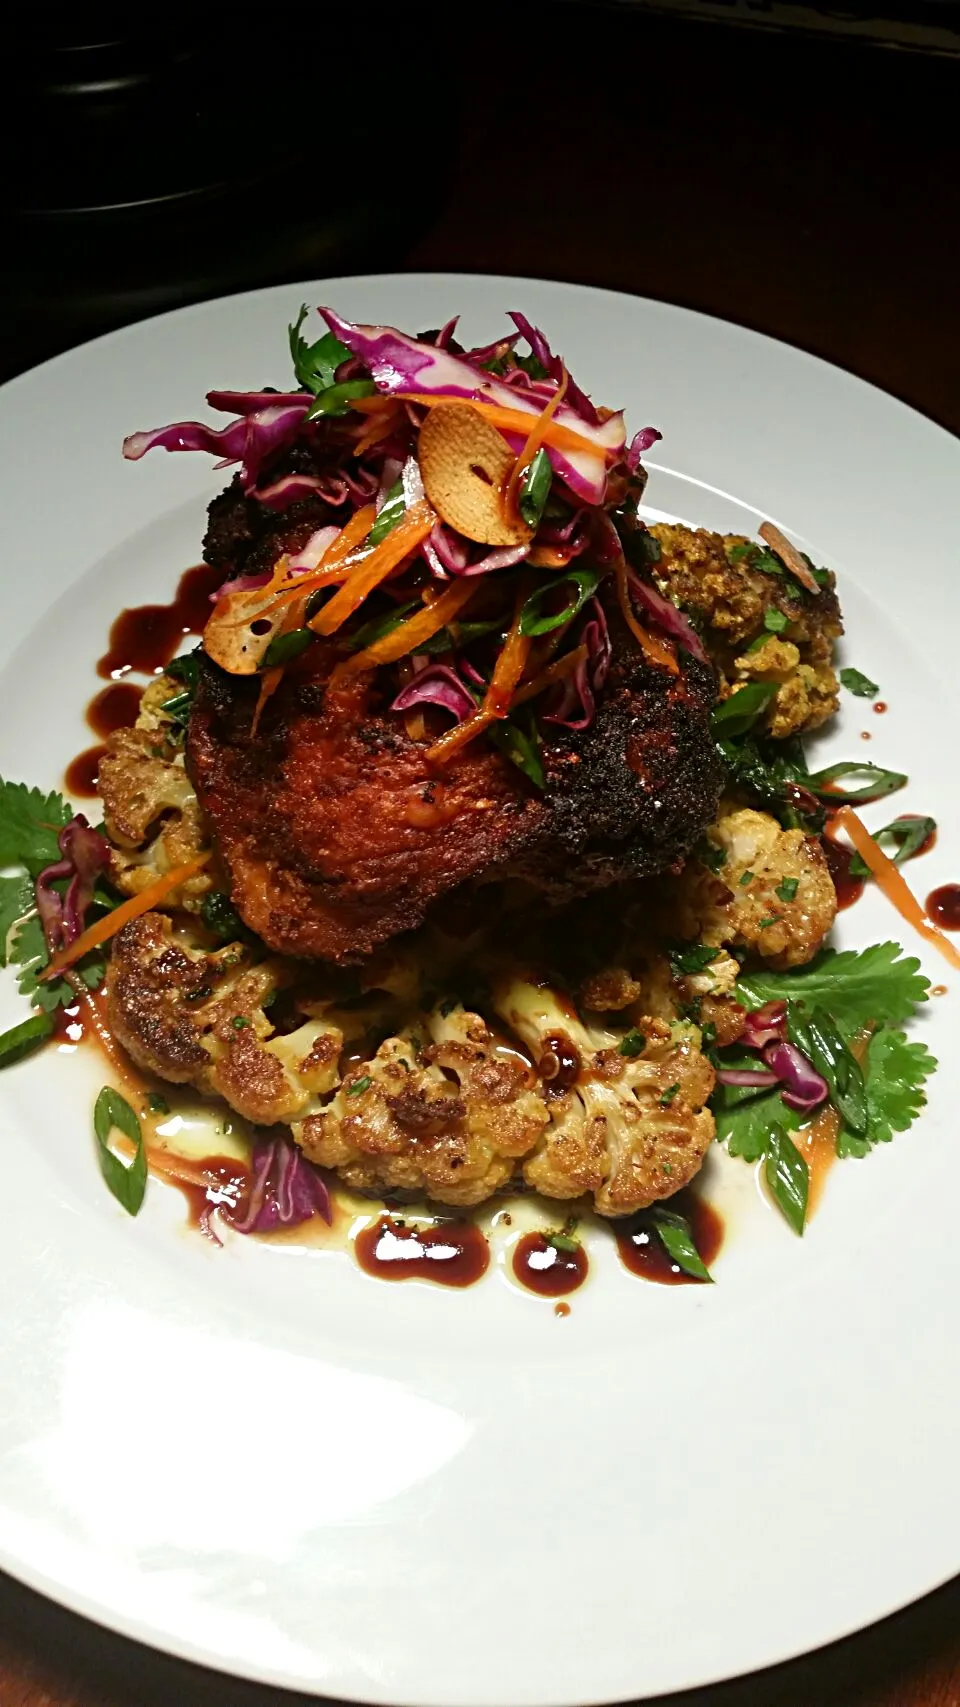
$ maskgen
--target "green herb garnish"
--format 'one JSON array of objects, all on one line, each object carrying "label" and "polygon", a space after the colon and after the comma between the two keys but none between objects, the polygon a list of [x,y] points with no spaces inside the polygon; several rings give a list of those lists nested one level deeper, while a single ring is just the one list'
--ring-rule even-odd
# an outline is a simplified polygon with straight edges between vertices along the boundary
[{"label": "green herb garnish", "polygon": [[659,1099],[660,1106],[666,1107],[673,1101],[680,1089],[679,1083],[676,1083],[664,1090]]},{"label": "green herb garnish", "polygon": [[[853,761],[839,763],[807,776],[805,785],[815,794],[832,802],[852,804],[874,801],[903,787],[909,781],[906,774],[888,770],[866,761]],[[868,780],[858,789],[838,789],[834,785],[843,778],[863,776]]]},{"label": "green herb garnish", "polygon": [[[144,1199],[147,1181],[147,1161],[140,1123],[133,1109],[123,1096],[108,1085],[101,1090],[94,1107],[94,1127],[101,1169],[108,1188],[125,1210],[134,1217],[139,1211]],[[119,1130],[135,1144],[134,1157],[130,1163],[123,1162],[108,1145],[113,1130]]]},{"label": "green herb garnish", "polygon": [[768,1189],[789,1224],[798,1235],[802,1236],[806,1217],[809,1189],[809,1171],[807,1163],[781,1124],[773,1126],[767,1146],[764,1172]]},{"label": "green herb garnish", "polygon": [[535,722],[531,721],[529,734],[512,720],[507,719],[494,724],[488,731],[491,740],[539,789],[545,789],[545,776],[541,759],[539,736]]},{"label": "green herb garnish", "polygon": [[169,1115],[171,1111],[170,1106],[166,1098],[161,1094],[152,1090],[147,1096],[147,1105],[149,1112],[164,1115]]},{"label": "green herb garnish", "polygon": [[746,870],[741,876],[738,883],[738,887],[745,887],[753,880],[755,873],[751,870]]},{"label": "green herb garnish", "polygon": [[725,849],[703,836],[695,849],[695,855],[702,865],[715,874],[719,872],[726,863],[727,857]]},{"label": "green herb garnish", "polygon": [[201,901],[200,914],[203,923],[210,932],[224,942],[248,937],[249,933],[242,920],[225,892],[215,891],[205,895]]},{"label": "green herb garnish", "polygon": [[251,1022],[248,1017],[241,1015],[234,1015],[231,1021],[232,1028],[239,1031],[250,1027]]},{"label": "green herb garnish", "polygon": [[782,903],[789,904],[795,900],[799,886],[799,879],[795,877],[786,877],[775,887],[775,894]]},{"label": "green herb garnish", "polygon": [[920,971],[919,959],[904,955],[899,944],[888,942],[869,946],[863,951],[824,949],[808,965],[783,972],[756,970],[740,975],[736,988],[737,999],[752,1010],[774,1000],[801,1000],[810,1007],[823,1006],[847,1034],[869,1023],[902,1023],[912,1015],[916,1006],[928,999],[929,981]]},{"label": "green herb garnish", "polygon": [[[411,612],[422,607],[418,599],[408,602],[366,622],[349,637],[349,648],[351,652],[363,649],[392,632],[404,622]],[[447,634],[444,650],[449,649],[451,643]]]},{"label": "green herb garnish", "polygon": [[781,634],[789,625],[789,618],[775,607],[767,607],[764,612],[764,628],[768,633]]},{"label": "green herb garnish", "polygon": [[262,670],[286,664],[302,654],[314,641],[317,637],[310,628],[304,627],[275,635],[271,640],[263,655],[260,666]]},{"label": "green herb garnish", "polygon": [[875,698],[879,691],[878,685],[856,668],[848,667],[840,670],[839,678],[843,687],[853,695],[871,699]]},{"label": "green herb garnish", "polygon": [[366,545],[372,548],[378,545],[400,521],[406,510],[406,502],[402,478],[398,479],[388,491],[378,515],[366,539]]},{"label": "green herb garnish", "polygon": [[358,1095],[369,1089],[373,1082],[370,1076],[364,1075],[345,1087],[346,1095],[353,1097]]},{"label": "green herb garnish", "polygon": [[[544,584],[529,597],[523,607],[520,620],[520,633],[529,636],[543,635],[572,621],[595,591],[600,578],[599,571],[588,567],[578,567]],[[542,608],[545,601],[561,591],[565,590],[565,602],[562,609],[553,613],[544,614]]]},{"label": "green herb garnish", "polygon": [[862,1136],[866,1130],[866,1099],[864,1079],[860,1067],[831,1016],[821,1006],[809,1011],[799,1002],[788,1002],[787,1025],[791,1040],[802,1052],[829,1086],[831,1100],[852,1132]]},{"label": "green herb garnish", "polygon": [[0,1035],[0,1068],[8,1066],[30,1054],[54,1032],[54,1022],[46,1012],[34,1015]]},{"label": "green herb garnish", "polygon": [[776,693],[778,683],[750,682],[739,688],[719,705],[715,706],[711,714],[713,732],[718,739],[729,740],[750,730]]},{"label": "green herb garnish", "polygon": [[[886,840],[893,844],[891,855],[894,864],[899,866],[922,851],[926,842],[937,832],[937,822],[929,816],[901,816],[874,833],[872,838],[879,846]],[[851,876],[870,878],[872,874],[861,856],[855,853],[850,862],[849,871]]]},{"label": "green herb garnish", "polygon": [[544,448],[540,448],[523,474],[518,494],[517,504],[520,515],[526,524],[535,532],[539,525],[550,489],[553,473],[548,454]]},{"label": "green herb garnish", "polygon": [[701,1281],[712,1282],[712,1277],[697,1250],[690,1225],[686,1218],[676,1212],[656,1207],[650,1213],[658,1238],[673,1263],[684,1272]]},{"label": "green herb garnish", "polygon": [[669,950],[669,958],[673,972],[677,975],[694,975],[702,971],[720,955],[721,949],[703,944],[678,948]]},{"label": "green herb garnish", "polygon": [[633,1029],[623,1037],[618,1047],[618,1053],[629,1059],[635,1058],[642,1054],[646,1046],[646,1039],[644,1034],[637,1029]]}]

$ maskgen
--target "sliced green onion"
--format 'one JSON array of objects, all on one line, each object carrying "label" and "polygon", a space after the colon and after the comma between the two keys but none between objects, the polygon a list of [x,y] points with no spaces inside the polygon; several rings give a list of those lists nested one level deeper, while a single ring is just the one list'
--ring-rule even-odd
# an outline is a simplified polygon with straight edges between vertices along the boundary
[{"label": "sliced green onion", "polygon": [[[556,577],[536,590],[525,603],[521,612],[520,633],[527,636],[538,636],[552,631],[572,620],[595,591],[600,578],[599,570],[584,567],[571,570],[560,577]],[[567,602],[561,610],[551,614],[543,614],[542,608],[545,600],[562,588],[568,589]]]},{"label": "sliced green onion", "polygon": [[506,719],[491,726],[488,734],[500,751],[508,758],[541,790],[545,788],[545,776],[539,750],[539,741],[534,725],[530,735],[514,723]]},{"label": "sliced green onion", "polygon": [[807,1057],[829,1086],[831,1098],[850,1130],[859,1135],[866,1133],[867,1119],[866,1093],[862,1070],[831,1017],[820,1006],[808,1013],[801,1003],[791,1001],[788,1005],[788,1031],[792,1041]]},{"label": "sliced green onion", "polygon": [[785,614],[774,607],[768,607],[764,613],[764,628],[768,633],[781,634],[789,625],[789,619]]},{"label": "sliced green onion", "polygon": [[[907,774],[891,771],[865,761],[851,761],[836,764],[804,778],[804,785],[821,798],[847,804],[868,802],[884,797],[905,785],[908,780]],[[845,778],[862,776],[868,779],[860,789],[838,789],[832,785]]]},{"label": "sliced green onion", "polygon": [[805,1159],[781,1125],[775,1124],[771,1129],[767,1142],[764,1169],[766,1183],[777,1205],[792,1228],[799,1236],[803,1234],[809,1194],[809,1169]]},{"label": "sliced green onion", "polygon": [[524,522],[535,532],[540,522],[552,480],[552,469],[546,449],[540,448],[523,474],[518,495],[518,510]]},{"label": "sliced green onion", "polygon": [[34,1015],[0,1035],[0,1068],[8,1066],[28,1055],[47,1039],[54,1031],[54,1021],[48,1014],[40,1013]]},{"label": "sliced green onion", "polygon": [[361,650],[389,634],[403,623],[414,610],[421,608],[419,600],[412,600],[393,610],[367,621],[350,636],[348,644],[351,651]]},{"label": "sliced green onion", "polygon": [[285,633],[275,635],[268,645],[261,661],[260,669],[265,669],[288,663],[300,655],[312,644],[316,637],[311,628],[298,628]]},{"label": "sliced green onion", "polygon": [[[107,1086],[101,1090],[94,1107],[94,1128],[102,1174],[111,1193],[130,1215],[135,1216],[142,1206],[147,1185],[147,1162],[141,1127],[135,1112],[126,1099],[111,1087]],[[109,1138],[114,1130],[120,1131],[135,1144],[134,1158],[129,1164],[121,1160],[109,1147]]]},{"label": "sliced green onion", "polygon": [[651,1213],[657,1234],[671,1261],[684,1272],[701,1281],[712,1282],[712,1278],[697,1249],[689,1222],[681,1214],[656,1207]]},{"label": "sliced green onion", "polygon": [[366,544],[372,548],[379,544],[400,521],[406,510],[406,504],[402,479],[398,479],[388,491],[378,515],[367,537]]},{"label": "sliced green onion", "polygon": [[357,398],[375,395],[376,388],[372,380],[357,379],[330,385],[325,389],[319,391],[305,417],[306,422],[325,416],[339,416],[349,412],[351,402]]}]

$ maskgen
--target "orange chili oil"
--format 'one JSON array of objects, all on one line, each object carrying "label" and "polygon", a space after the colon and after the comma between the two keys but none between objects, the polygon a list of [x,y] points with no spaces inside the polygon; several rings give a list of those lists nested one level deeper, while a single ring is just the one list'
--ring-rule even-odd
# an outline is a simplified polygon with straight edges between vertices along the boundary
[{"label": "orange chili oil", "polygon": [[487,1240],[475,1224],[463,1221],[441,1221],[426,1225],[414,1225],[385,1214],[377,1222],[361,1231],[353,1242],[358,1265],[368,1274],[391,1280],[426,1279],[445,1286],[463,1288],[478,1281],[489,1267],[490,1254]]},{"label": "orange chili oil", "polygon": [[580,1243],[575,1241],[573,1249],[556,1248],[542,1232],[532,1232],[522,1236],[514,1248],[512,1255],[512,1268],[515,1277],[526,1289],[546,1297],[557,1297],[569,1294],[578,1289],[587,1277],[589,1262],[586,1252]]},{"label": "orange chili oil", "polygon": [[[643,1279],[665,1285],[704,1284],[682,1270],[669,1256],[656,1231],[655,1217],[650,1210],[642,1210],[614,1227],[620,1259],[628,1270]],[[709,1268],[719,1251],[723,1238],[723,1222],[718,1212],[691,1190],[685,1189],[669,1200],[669,1209],[686,1217],[696,1248],[704,1264]]]}]

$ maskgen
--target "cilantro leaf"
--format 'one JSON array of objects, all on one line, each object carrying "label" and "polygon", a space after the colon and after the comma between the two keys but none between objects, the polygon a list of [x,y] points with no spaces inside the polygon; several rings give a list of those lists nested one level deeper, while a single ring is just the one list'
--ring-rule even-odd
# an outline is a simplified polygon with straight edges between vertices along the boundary
[{"label": "cilantro leaf", "polygon": [[72,809],[57,791],[44,796],[40,790],[21,783],[6,782],[0,777],[0,866],[23,865],[35,877],[45,866],[60,859],[57,834],[73,817]]},{"label": "cilantro leaf", "polygon": [[721,955],[721,949],[703,944],[698,944],[688,947],[680,947],[669,951],[669,958],[672,970],[675,975],[697,975]]},{"label": "cilantro leaf", "polygon": [[34,905],[33,883],[25,876],[0,877],[0,967],[7,965],[7,941],[12,928]]},{"label": "cilantro leaf", "polygon": [[736,985],[737,999],[752,1010],[770,1001],[800,999],[813,1006],[821,1004],[846,1033],[866,1023],[901,1022],[912,1016],[916,1006],[928,999],[929,981],[921,972],[918,958],[904,955],[899,943],[888,942],[871,945],[862,951],[825,949],[806,966],[781,973],[763,969],[742,974]]},{"label": "cilantro leaf", "polygon": [[744,734],[751,728],[778,690],[779,683],[749,682],[740,687],[725,700],[714,707],[710,717],[715,738],[726,740]]},{"label": "cilantro leaf", "polygon": [[767,633],[780,634],[789,626],[789,618],[775,607],[768,607],[764,613],[764,628]]},{"label": "cilantro leaf", "polygon": [[[50,1013],[59,1005],[70,1006],[77,998],[70,983],[60,978],[40,983],[40,975],[48,964],[49,954],[39,917],[34,914],[19,927],[12,941],[10,959],[20,966],[18,988],[20,993],[43,1012]],[[96,989],[103,980],[106,963],[102,950],[95,950],[73,969],[90,989]]]},{"label": "cilantro leaf", "polygon": [[722,1106],[716,1094],[711,1104],[715,1113],[717,1142],[727,1142],[729,1155],[742,1157],[746,1162],[754,1162],[766,1154],[770,1138],[777,1128],[796,1131],[807,1117],[784,1104],[779,1090],[773,1090],[729,1107]]},{"label": "cilantro leaf", "polygon": [[878,685],[856,668],[849,667],[842,669],[839,673],[841,683],[845,689],[855,696],[874,699],[879,691]]},{"label": "cilantro leaf", "polygon": [[840,1156],[865,1156],[874,1143],[891,1141],[895,1133],[906,1131],[913,1123],[926,1101],[923,1081],[936,1070],[937,1062],[924,1043],[909,1041],[903,1032],[884,1027],[874,1033],[869,1042],[863,1065],[866,1093],[867,1124],[865,1137],[857,1135],[844,1126],[838,1137],[837,1150]]}]

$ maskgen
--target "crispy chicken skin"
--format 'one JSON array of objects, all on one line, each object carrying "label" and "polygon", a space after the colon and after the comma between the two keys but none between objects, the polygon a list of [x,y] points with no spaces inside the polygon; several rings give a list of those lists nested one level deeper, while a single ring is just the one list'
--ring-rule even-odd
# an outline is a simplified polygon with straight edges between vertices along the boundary
[{"label": "crispy chicken skin", "polygon": [[188,729],[187,766],[229,880],[231,897],[247,925],[276,951],[350,964],[398,933],[420,925],[430,903],[463,883],[519,874],[557,899],[677,864],[715,814],[721,775],[708,724],[716,685],[711,667],[692,662],[678,682],[646,664],[615,612],[608,612],[615,659],[590,730],[559,731],[542,753],[547,786],[542,792],[486,740],[476,741],[446,769],[427,760],[428,741],[411,741],[400,718],[386,710],[371,672],[329,686],[330,653],[317,646],[286,674],[254,738],[250,733],[257,688],[206,665]]}]

